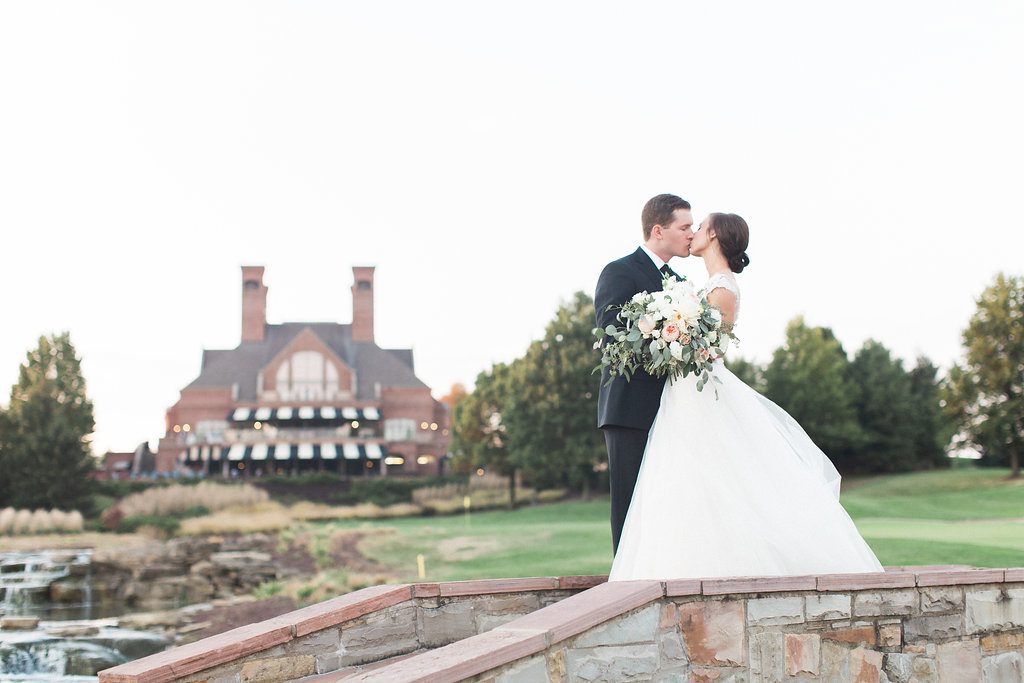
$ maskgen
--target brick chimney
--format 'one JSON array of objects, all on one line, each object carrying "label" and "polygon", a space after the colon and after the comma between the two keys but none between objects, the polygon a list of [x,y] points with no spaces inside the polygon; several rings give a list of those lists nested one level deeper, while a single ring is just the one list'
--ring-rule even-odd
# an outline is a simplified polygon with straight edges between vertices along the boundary
[{"label": "brick chimney", "polygon": [[241,338],[243,342],[250,341],[261,342],[265,339],[266,317],[266,302],[268,289],[263,283],[264,266],[242,266],[242,331]]},{"label": "brick chimney", "polygon": [[374,342],[374,311],[373,282],[375,267],[353,267],[354,282],[352,287],[353,307],[353,312],[351,332],[353,341],[362,342]]}]

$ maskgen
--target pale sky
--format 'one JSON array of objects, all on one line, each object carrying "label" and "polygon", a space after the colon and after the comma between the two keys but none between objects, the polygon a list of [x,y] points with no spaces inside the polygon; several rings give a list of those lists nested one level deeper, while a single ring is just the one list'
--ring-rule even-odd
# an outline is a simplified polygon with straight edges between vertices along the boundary
[{"label": "pale sky", "polygon": [[[81,356],[97,419],[94,450],[126,450],[162,435],[164,411],[198,372],[202,348],[234,348],[240,335],[240,264],[265,264],[269,321],[350,321],[351,265],[376,264],[377,337],[381,346],[414,348],[418,373],[440,397],[454,381],[470,384],[482,368],[520,355],[574,290],[592,291],[602,265],[638,246],[640,208],[651,195],[671,191],[691,201],[698,220],[709,211],[737,211],[751,225],[750,266],[741,276],[743,355],[765,361],[782,340],[786,320],[802,312],[810,323],[831,326],[849,351],[875,336],[908,361],[922,352],[944,367],[954,360],[974,299],[999,270],[1020,274],[1024,241],[1019,194],[1024,183],[1024,2],[1010,2],[529,2],[50,2],[0,1],[0,402],[4,403],[25,354],[40,335],[68,329]],[[691,257],[672,266],[703,280],[703,262]]]}]

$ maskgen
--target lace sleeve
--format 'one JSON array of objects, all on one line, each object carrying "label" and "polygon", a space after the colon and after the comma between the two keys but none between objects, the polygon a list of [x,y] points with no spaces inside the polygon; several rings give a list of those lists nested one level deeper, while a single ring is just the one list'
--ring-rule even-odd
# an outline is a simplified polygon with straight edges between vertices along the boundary
[{"label": "lace sleeve", "polygon": [[717,273],[709,278],[705,284],[704,289],[704,294],[709,294],[716,289],[723,288],[732,293],[738,300],[739,296],[739,291],[735,281],[726,274],[722,273]]},{"label": "lace sleeve", "polygon": [[740,294],[738,286],[734,279],[730,274],[724,273],[716,273],[707,280],[703,289],[705,296],[709,294],[716,289],[724,289],[731,293],[736,299],[736,306],[733,318],[733,325],[738,318],[740,302]]}]

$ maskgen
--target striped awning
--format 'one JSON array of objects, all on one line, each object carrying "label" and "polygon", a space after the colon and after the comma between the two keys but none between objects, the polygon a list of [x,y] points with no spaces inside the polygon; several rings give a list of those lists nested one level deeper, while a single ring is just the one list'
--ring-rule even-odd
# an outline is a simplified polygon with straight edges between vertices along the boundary
[{"label": "striped awning", "polygon": [[192,446],[183,453],[181,459],[187,462],[218,462],[225,459],[231,462],[248,461],[284,461],[296,459],[309,461],[346,459],[351,460],[367,459],[372,460],[380,460],[388,454],[384,443],[320,443],[302,442],[293,444],[289,443],[259,443],[251,445],[242,444],[205,446]]},{"label": "striped awning", "polygon": [[256,421],[265,422],[288,421],[376,421],[381,419],[380,411],[375,407],[340,407],[284,406],[282,407],[240,407],[233,410],[228,416],[228,420],[232,422],[252,422]]}]

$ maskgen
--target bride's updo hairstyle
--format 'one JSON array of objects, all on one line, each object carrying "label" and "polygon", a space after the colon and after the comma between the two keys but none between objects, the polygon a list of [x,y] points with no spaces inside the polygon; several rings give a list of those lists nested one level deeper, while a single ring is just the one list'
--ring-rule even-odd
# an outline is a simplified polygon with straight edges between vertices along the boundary
[{"label": "bride's updo hairstyle", "polygon": [[712,213],[709,227],[714,231],[723,254],[726,258],[733,273],[740,273],[751,262],[745,250],[749,241],[749,230],[746,221],[738,215],[730,213]]}]

